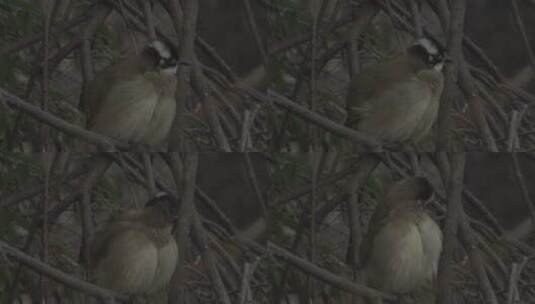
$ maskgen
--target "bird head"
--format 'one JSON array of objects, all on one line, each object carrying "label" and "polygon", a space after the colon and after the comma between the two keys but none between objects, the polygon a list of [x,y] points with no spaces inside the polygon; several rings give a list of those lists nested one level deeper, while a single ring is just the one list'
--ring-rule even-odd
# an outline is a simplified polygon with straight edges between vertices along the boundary
[{"label": "bird head", "polygon": [[426,201],[430,199],[434,192],[433,187],[427,179],[423,177],[410,177],[398,181],[391,186],[387,194],[388,201]]},{"label": "bird head", "polygon": [[143,55],[151,62],[156,69],[166,73],[172,74],[176,73],[178,57],[173,47],[166,43],[162,41],[158,40],[154,40],[145,47],[143,51]]},{"label": "bird head", "polygon": [[177,201],[170,195],[164,192],[161,192],[157,194],[145,204],[145,221],[150,225],[156,227],[160,227],[164,228],[174,224],[176,220],[177,216]]},{"label": "bird head", "polygon": [[426,68],[432,68],[440,72],[444,66],[445,58],[445,50],[438,42],[431,38],[424,37],[417,40],[409,47],[407,51],[408,55],[419,62],[424,64]]}]

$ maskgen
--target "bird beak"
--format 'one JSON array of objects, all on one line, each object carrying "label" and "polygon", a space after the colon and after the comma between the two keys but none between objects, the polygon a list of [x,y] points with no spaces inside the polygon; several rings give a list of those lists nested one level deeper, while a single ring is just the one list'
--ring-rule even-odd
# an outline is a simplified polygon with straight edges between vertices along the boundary
[{"label": "bird beak", "polygon": [[431,203],[436,199],[436,195],[433,191],[433,194],[428,199],[423,202],[423,204],[422,204],[425,209],[427,209],[430,204],[431,206]]}]

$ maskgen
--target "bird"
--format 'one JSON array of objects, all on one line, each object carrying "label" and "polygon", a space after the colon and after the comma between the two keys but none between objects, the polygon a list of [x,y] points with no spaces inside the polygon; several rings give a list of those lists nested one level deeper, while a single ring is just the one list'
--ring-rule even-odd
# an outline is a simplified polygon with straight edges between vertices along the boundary
[{"label": "bird", "polygon": [[90,244],[89,271],[91,279],[98,285],[129,296],[142,296],[154,293],[162,289],[169,281],[175,270],[179,255],[177,244],[173,236],[172,231],[175,216],[173,210],[173,202],[168,195],[160,193],[146,203],[146,208],[127,210],[111,217],[101,230],[96,233]]},{"label": "bird", "polygon": [[442,72],[446,56],[444,50],[436,41],[425,37],[417,40],[407,48],[405,52],[388,61],[376,64],[365,68],[350,81],[347,92],[346,101],[346,109],[347,113],[346,126],[362,132],[386,143],[397,144],[418,144],[430,131],[437,117],[440,97],[443,89],[444,78]]},{"label": "bird", "polygon": [[426,178],[420,177],[409,177],[393,183],[389,188],[385,196],[372,215],[367,233],[360,248],[360,257],[362,266],[364,282],[369,286],[384,292],[397,295],[419,297],[428,300],[422,300],[415,303],[429,304],[434,302],[434,288],[439,260],[442,249],[442,233],[439,226],[424,209],[424,202],[430,199],[433,193],[433,188]]},{"label": "bird", "polygon": [[119,62],[104,69],[95,75],[94,79],[88,82],[83,91],[81,102],[87,112],[87,126],[89,130],[105,135],[124,143],[128,143],[145,147],[157,147],[165,143],[175,117],[176,101],[175,103],[177,57],[172,47],[162,41],[156,40],[146,45],[139,54],[131,54]]}]

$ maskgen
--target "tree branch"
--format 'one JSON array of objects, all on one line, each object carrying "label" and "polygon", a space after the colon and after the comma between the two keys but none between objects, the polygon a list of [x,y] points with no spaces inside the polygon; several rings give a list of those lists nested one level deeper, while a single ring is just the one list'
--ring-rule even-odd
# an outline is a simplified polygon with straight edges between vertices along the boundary
[{"label": "tree branch", "polygon": [[90,143],[98,145],[103,151],[115,151],[118,149],[126,149],[128,146],[115,140],[99,134],[92,132],[63,120],[50,113],[43,111],[38,107],[34,106],[12,94],[0,87],[0,100],[2,100],[11,106],[25,112],[37,120],[53,127],[60,131]]},{"label": "tree branch", "polygon": [[103,298],[114,298],[120,300],[127,300],[128,298],[113,291],[105,289],[90,283],[81,280],[45,264],[15,248],[0,240],[0,252],[1,252],[11,257],[35,271],[39,273],[47,276],[56,281],[69,287],[93,296]]}]

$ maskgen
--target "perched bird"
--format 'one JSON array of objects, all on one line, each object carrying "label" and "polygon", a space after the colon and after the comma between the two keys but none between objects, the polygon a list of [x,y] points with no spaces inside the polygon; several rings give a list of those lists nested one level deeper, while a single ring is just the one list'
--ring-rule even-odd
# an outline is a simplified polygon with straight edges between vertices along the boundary
[{"label": "perched bird", "polygon": [[415,302],[418,303],[434,303],[434,296],[433,287],[436,276],[439,259],[442,248],[442,233],[438,225],[424,210],[423,202],[427,200],[432,196],[433,188],[425,178],[419,177],[412,177],[394,183],[389,189],[384,199],[379,205],[372,216],[367,234],[361,246],[360,256],[366,284],[385,292],[400,295],[413,293],[428,300]]},{"label": "perched bird", "polygon": [[444,52],[438,44],[427,38],[421,38],[408,48],[406,52],[389,61],[366,68],[352,79],[348,88],[346,104],[348,117],[346,124],[350,127],[368,134],[379,140],[389,143],[418,143],[430,130],[437,117],[440,96],[443,89],[443,79],[442,70],[444,63]]},{"label": "perched bird", "polygon": [[101,231],[97,232],[91,243],[91,247],[89,263],[89,268],[92,278],[96,284],[128,295],[141,295],[153,293],[166,285],[169,281],[174,271],[178,258],[178,250],[176,242],[172,234],[172,228],[175,217],[169,197],[160,195],[149,201],[144,209],[138,210],[129,210],[111,218]]},{"label": "perched bird", "polygon": [[87,125],[90,130],[103,134],[123,142],[151,146],[157,146],[164,143],[174,120],[176,104],[175,99],[177,59],[172,49],[161,41],[153,41],[143,49],[141,53],[132,55],[98,73],[87,85],[82,96],[82,105],[87,109],[88,115]]}]

